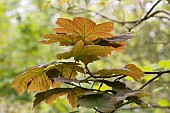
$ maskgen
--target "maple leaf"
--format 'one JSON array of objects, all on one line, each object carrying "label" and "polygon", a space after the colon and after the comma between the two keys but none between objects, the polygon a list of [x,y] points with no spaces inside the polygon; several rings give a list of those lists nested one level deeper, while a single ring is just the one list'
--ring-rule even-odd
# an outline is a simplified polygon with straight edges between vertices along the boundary
[{"label": "maple leaf", "polygon": [[44,66],[36,66],[29,68],[27,71],[16,77],[17,78],[13,80],[12,83],[12,87],[16,89],[19,95],[24,92],[27,87],[28,87],[28,92],[34,91],[38,92],[43,91],[49,89],[50,85],[52,84],[51,81],[46,75],[44,71],[46,67]]},{"label": "maple leaf", "polygon": [[111,22],[107,22],[100,24],[96,25],[96,23],[91,20],[87,18],[80,17],[76,17],[74,18],[73,19],[73,20],[66,19],[62,18],[58,18],[57,22],[56,23],[56,24],[61,27],[59,28],[54,28],[54,31],[57,33],[74,34],[80,35],[81,37],[86,39],[87,40],[93,40],[97,38],[108,38],[114,36],[108,32],[111,32],[113,29],[113,23]]},{"label": "maple leaf", "polygon": [[107,56],[107,54],[111,54],[111,51],[115,50],[114,49],[114,48],[107,46],[90,45],[87,45],[85,46],[83,41],[81,41],[77,42],[77,43],[71,51],[65,53],[57,54],[57,58],[60,59],[68,59],[72,57],[75,57],[73,58],[77,61],[81,61],[86,64],[87,64],[94,61],[99,59],[98,55],[99,56],[103,56],[101,57]]},{"label": "maple leaf", "polygon": [[140,78],[144,76],[144,72],[142,71],[137,67],[133,64],[129,64],[127,65],[123,68],[115,69],[116,68],[107,69],[103,69],[99,70],[93,74],[96,74],[102,76],[113,76],[113,74],[118,75],[126,75],[131,77],[135,80],[137,80],[142,79]]}]

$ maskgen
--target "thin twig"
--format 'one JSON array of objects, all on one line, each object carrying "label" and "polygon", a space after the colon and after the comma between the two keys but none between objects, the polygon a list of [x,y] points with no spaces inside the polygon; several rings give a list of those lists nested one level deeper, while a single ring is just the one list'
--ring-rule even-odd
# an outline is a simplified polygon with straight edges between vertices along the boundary
[{"label": "thin twig", "polygon": [[102,112],[95,108],[92,108],[95,110],[100,113],[105,113],[103,112]]},{"label": "thin twig", "polygon": [[[137,26],[145,20],[146,20],[152,16],[149,16],[149,15],[159,2],[161,2],[161,0],[158,0],[151,8],[145,15],[143,18],[142,18],[136,23],[132,26],[128,28],[130,32],[131,30],[131,29],[135,28]],[[154,15],[155,15],[155,14],[154,13]]]}]

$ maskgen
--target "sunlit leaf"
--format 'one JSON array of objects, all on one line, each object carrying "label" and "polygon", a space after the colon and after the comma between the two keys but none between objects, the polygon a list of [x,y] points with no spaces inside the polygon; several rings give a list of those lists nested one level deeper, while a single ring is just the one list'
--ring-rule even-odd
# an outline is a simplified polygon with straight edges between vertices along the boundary
[{"label": "sunlit leaf", "polygon": [[113,29],[113,23],[111,22],[107,22],[100,24],[96,25],[96,23],[91,20],[87,18],[79,17],[74,17],[76,18],[72,18],[74,19],[72,20],[61,18],[59,18],[56,23],[56,24],[60,26],[59,28],[55,28],[54,31],[57,33],[75,34],[79,35],[83,38],[87,39],[88,40],[93,40],[97,38],[108,38],[114,36],[108,32],[111,32]]},{"label": "sunlit leaf", "polygon": [[79,67],[77,63],[71,62],[63,63],[65,62],[59,62],[61,63],[54,64],[50,64],[35,66],[30,68],[25,72],[19,76],[14,79],[12,83],[12,87],[16,89],[19,95],[25,91],[25,89],[28,89],[28,92],[39,92],[44,91],[49,89],[50,85],[51,85],[55,88],[59,87],[61,83],[62,82],[53,82],[52,79],[57,77],[61,77],[66,78],[75,79],[77,75],[77,71],[78,72],[84,73],[84,69],[80,67]]},{"label": "sunlit leaf", "polygon": [[60,59],[70,59],[68,58],[75,57],[73,58],[77,61],[81,61],[86,64],[87,64],[94,61],[99,60],[99,57],[97,56],[101,56],[103,57],[108,55],[106,54],[111,54],[111,51],[114,50],[112,47],[104,46],[106,47],[95,45],[89,45],[85,46],[83,42],[84,41],[79,41],[74,47],[71,51],[65,53],[57,54],[57,58]]},{"label": "sunlit leaf", "polygon": [[135,80],[137,80],[142,79],[140,78],[144,76],[144,72],[142,71],[137,67],[133,64],[129,64],[124,67],[122,68],[117,68],[103,69],[99,70],[93,74],[96,74],[100,76],[106,76],[121,75],[126,75],[131,77]]},{"label": "sunlit leaf", "polygon": [[15,78],[17,79],[14,79],[12,83],[12,87],[16,89],[19,95],[24,92],[27,87],[28,87],[28,91],[31,92],[29,91],[34,91],[38,92],[46,90],[50,87],[51,83],[50,79],[48,79],[44,71],[45,69],[45,67],[43,66],[35,66],[30,68],[28,68],[30,69],[20,75]]},{"label": "sunlit leaf", "polygon": [[66,63],[61,63],[56,66],[56,69],[61,72],[62,76],[65,78],[75,79],[77,74],[77,72],[79,72],[84,73],[84,69],[82,67],[78,66],[79,65],[73,62],[68,62]]}]

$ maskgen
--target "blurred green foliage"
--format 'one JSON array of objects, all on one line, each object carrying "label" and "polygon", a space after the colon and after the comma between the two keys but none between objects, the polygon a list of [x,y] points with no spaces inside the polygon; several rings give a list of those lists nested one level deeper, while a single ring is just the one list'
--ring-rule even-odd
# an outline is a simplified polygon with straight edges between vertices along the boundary
[{"label": "blurred green foliage", "polygon": [[[20,113],[18,112],[27,113],[67,113],[71,111],[71,107],[64,98],[64,97],[58,100],[51,105],[41,104],[32,111],[32,105],[34,93],[29,94],[25,93],[19,97],[14,89],[11,89],[11,81],[18,75],[30,67],[39,64],[47,63],[56,59],[55,53],[63,51],[59,48],[58,44],[46,45],[39,44],[38,42],[44,34],[52,32],[51,28],[55,27],[55,22],[58,17],[68,18],[71,19],[76,16],[80,16],[89,18],[98,23],[109,21],[111,21],[98,15],[94,12],[81,10],[71,5],[74,4],[77,6],[96,11],[110,18],[125,21],[138,19],[145,14],[155,1],[156,0],[121,0],[79,0],[0,0],[0,36],[1,34],[0,43],[0,107],[1,105],[0,113]],[[112,67],[120,67],[129,63],[133,63],[141,67],[142,71],[148,71],[170,69],[170,31],[169,33],[170,26],[170,22],[167,18],[152,18],[144,22],[131,31],[135,31],[135,37],[127,41],[127,47],[126,52],[122,53],[113,52],[108,58],[104,58],[100,61],[95,62],[91,65],[91,69],[93,70]],[[145,102],[156,105],[165,106],[170,105],[170,98],[168,97],[170,92],[170,79],[169,74],[165,74],[157,80],[152,83],[147,87],[145,89],[153,95],[145,99]],[[152,75],[146,75],[140,82],[132,84],[133,80],[127,78],[125,80],[128,86],[134,88],[138,88],[152,77]],[[114,22],[114,30],[113,32],[115,35],[129,32],[124,25]],[[168,109],[138,109],[133,111],[134,112],[148,113],[152,112],[157,113],[168,113]],[[165,10],[170,11],[169,5],[166,0],[163,0],[154,10]],[[95,111],[82,108],[77,109],[81,113],[89,113]],[[131,113],[132,111],[126,111],[121,110],[117,112]],[[165,16],[162,13],[161,16]],[[76,109],[72,111],[76,111]]]}]

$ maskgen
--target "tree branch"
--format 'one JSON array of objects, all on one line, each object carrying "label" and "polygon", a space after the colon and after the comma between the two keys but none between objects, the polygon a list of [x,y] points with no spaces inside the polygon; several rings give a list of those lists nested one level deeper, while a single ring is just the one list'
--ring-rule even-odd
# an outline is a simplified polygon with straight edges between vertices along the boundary
[{"label": "tree branch", "polygon": [[145,15],[143,18],[142,18],[132,26],[127,29],[130,31],[134,28],[140,24],[144,21],[148,19],[153,16],[154,15],[156,15],[154,14],[156,13],[152,14],[152,16],[150,15],[149,17],[149,15],[159,2],[161,2],[161,0],[158,0],[150,9]]},{"label": "tree branch", "polygon": [[[149,107],[134,107],[130,108],[124,108],[119,110],[128,110],[141,109],[145,109],[149,108],[152,109]],[[151,104],[152,108],[158,109],[156,108],[161,109],[170,109],[170,106],[162,106],[152,105]]]},{"label": "tree branch", "polygon": [[161,74],[170,73],[170,70],[163,70],[165,71],[160,71],[148,72],[143,72],[146,74],[159,74],[160,73]]},{"label": "tree branch", "polygon": [[158,75],[152,78],[138,89],[142,89],[152,82],[156,79],[160,77],[162,75],[166,73],[170,73],[170,70],[165,70],[167,71],[163,71],[151,72],[145,72],[145,74],[156,74]]}]

